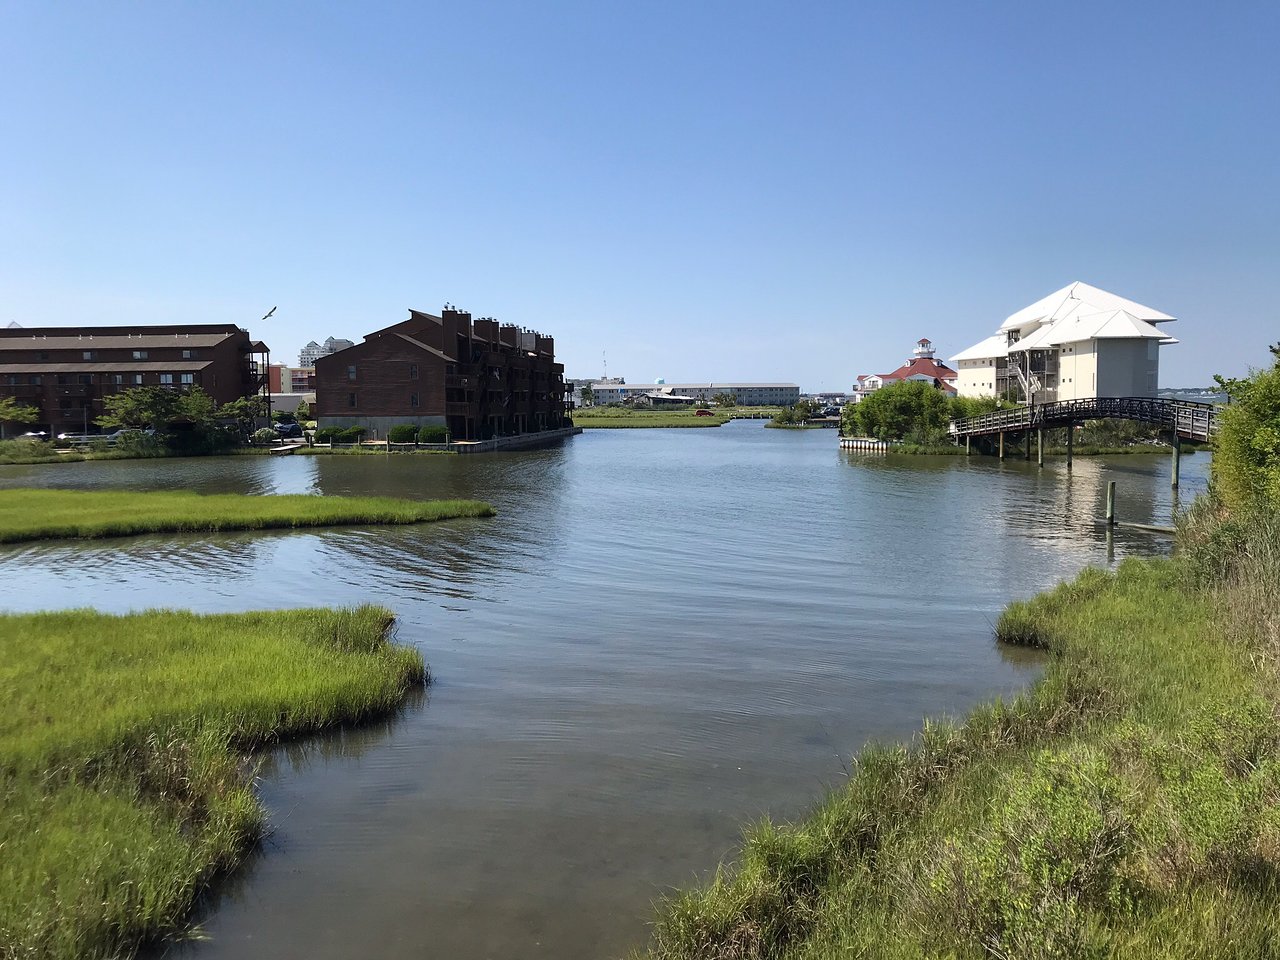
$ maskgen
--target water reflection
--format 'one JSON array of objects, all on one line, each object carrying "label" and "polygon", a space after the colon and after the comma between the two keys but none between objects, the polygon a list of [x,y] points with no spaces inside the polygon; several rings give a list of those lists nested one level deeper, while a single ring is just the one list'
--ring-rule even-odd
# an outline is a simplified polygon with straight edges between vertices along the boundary
[{"label": "water reflection", "polygon": [[[497,518],[407,528],[137,540],[0,551],[0,562],[20,575],[0,579],[0,604],[20,610],[88,603],[114,611],[142,604],[226,610],[373,601],[396,610],[401,641],[421,648],[436,678],[428,701],[387,727],[282,748],[261,783],[276,829],[272,846],[204,921],[210,940],[175,951],[198,960],[229,957],[595,957],[620,954],[643,939],[656,893],[705,873],[732,847],[740,823],[760,814],[797,815],[843,774],[849,756],[868,740],[909,736],[925,715],[960,714],[978,699],[1018,690],[1036,670],[1036,655],[992,643],[991,624],[1009,598],[1029,595],[1087,565],[1108,563],[1106,532],[1095,524],[1107,478],[1119,480],[1122,518],[1167,523],[1173,508],[1167,457],[1076,459],[1075,470],[987,458],[868,457],[839,452],[830,433],[770,431],[756,422],[698,431],[597,431],[554,449],[491,457],[300,457],[40,467],[19,476],[0,471],[0,485],[131,486],[481,498],[498,506]],[[1160,538],[1118,529],[1112,541],[1116,557],[1164,549]],[[1207,456],[1184,460],[1182,501],[1203,482]]]}]

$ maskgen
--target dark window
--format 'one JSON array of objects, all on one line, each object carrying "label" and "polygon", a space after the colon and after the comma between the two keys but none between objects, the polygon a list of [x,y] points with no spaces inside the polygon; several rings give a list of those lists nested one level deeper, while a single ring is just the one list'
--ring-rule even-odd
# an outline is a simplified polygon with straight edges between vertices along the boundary
[{"label": "dark window", "polygon": [[131,357],[135,360],[144,360],[148,359],[148,351],[144,350],[134,350]]},{"label": "dark window", "polygon": [[88,350],[82,352],[82,356],[83,360],[88,361],[92,361],[97,359],[96,351]]},{"label": "dark window", "polygon": [[350,364],[347,368],[347,379],[350,381],[354,381],[356,378],[356,366]]},{"label": "dark window", "polygon": [[357,395],[354,393],[348,393],[348,406],[351,408],[357,408]]},{"label": "dark window", "polygon": [[78,380],[79,384],[84,385],[88,385],[92,384],[93,380],[92,375],[86,374],[82,374],[78,376]]},{"label": "dark window", "polygon": [[412,392],[410,398],[410,403],[411,407],[416,408],[420,406],[419,396],[419,392]]},{"label": "dark window", "polygon": [[49,361],[49,356],[48,352],[39,352],[39,361]]},{"label": "dark window", "polygon": [[412,380],[418,380],[418,364],[409,364],[409,378]]},{"label": "dark window", "polygon": [[198,351],[189,349],[184,349],[182,352],[182,359],[189,360],[197,359],[198,355]]},{"label": "dark window", "polygon": [[42,375],[32,375],[29,379],[30,385],[42,385]]},{"label": "dark window", "polygon": [[64,385],[68,383],[66,375],[60,374],[56,376],[56,382],[60,385]]},{"label": "dark window", "polygon": [[17,376],[13,375],[9,375],[6,379],[8,385],[13,386],[18,385],[18,380]]}]

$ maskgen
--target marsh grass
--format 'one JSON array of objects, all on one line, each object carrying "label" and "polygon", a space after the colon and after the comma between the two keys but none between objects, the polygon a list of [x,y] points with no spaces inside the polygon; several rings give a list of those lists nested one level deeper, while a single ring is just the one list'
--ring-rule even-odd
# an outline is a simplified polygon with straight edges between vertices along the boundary
[{"label": "marsh grass", "polygon": [[[1186,545],[1175,560],[1125,561],[1113,574],[1090,569],[1069,584],[1008,608],[995,629],[1000,639],[1044,648],[1050,660],[1042,678],[1021,696],[980,706],[961,723],[929,723],[911,744],[864,749],[845,784],[797,823],[762,822],[747,829],[737,858],[700,889],[670,895],[660,910],[648,955],[657,958],[892,958],[1271,957],[1280,934],[1280,742],[1275,675],[1280,597],[1280,523],[1274,516],[1239,519],[1228,551],[1217,543],[1199,552]],[[1199,538],[1211,541],[1223,517],[1211,512],[1195,521]]]},{"label": "marsh grass", "polygon": [[670,410],[655,410],[607,406],[586,408],[574,411],[573,422],[575,426],[585,428],[645,428],[718,427],[730,420],[732,411],[717,408],[711,411],[711,416],[697,416],[694,409]]},{"label": "marsh grass", "polygon": [[184,491],[160,491],[152,492],[15,489],[0,491],[0,544],[47,539],[116,537],[159,532],[207,532],[372,524],[405,524],[465,517],[486,517],[495,514],[490,504],[468,500],[417,501],[389,498],[298,495],[251,496],[236,494],[200,494]]},{"label": "marsh grass", "polygon": [[118,617],[86,610],[0,617],[0,830],[0,957],[86,958],[125,955],[142,940],[178,932],[196,897],[213,876],[236,865],[259,837],[264,823],[245,753],[263,744],[395,711],[411,689],[427,681],[420,653],[389,643],[393,617],[383,608],[365,606],[346,610],[301,610],[209,616],[159,610]]}]

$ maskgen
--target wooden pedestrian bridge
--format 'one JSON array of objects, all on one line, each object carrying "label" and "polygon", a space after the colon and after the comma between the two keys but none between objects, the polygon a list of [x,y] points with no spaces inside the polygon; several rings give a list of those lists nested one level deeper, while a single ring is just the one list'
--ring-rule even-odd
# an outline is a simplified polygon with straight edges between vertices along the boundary
[{"label": "wooden pedestrian bridge", "polygon": [[1213,404],[1158,398],[1126,397],[1106,397],[1054,402],[1018,407],[951,421],[948,432],[958,442],[963,440],[967,451],[973,439],[994,440],[997,454],[1003,459],[1006,435],[1025,437],[1024,453],[1030,459],[1030,436],[1035,433],[1040,465],[1044,463],[1044,429],[1067,428],[1067,466],[1071,466],[1074,426],[1086,420],[1105,419],[1124,419],[1150,424],[1171,434],[1174,462],[1172,482],[1177,487],[1180,461],[1180,442],[1185,439],[1204,443],[1211,440],[1217,429],[1216,409]]}]

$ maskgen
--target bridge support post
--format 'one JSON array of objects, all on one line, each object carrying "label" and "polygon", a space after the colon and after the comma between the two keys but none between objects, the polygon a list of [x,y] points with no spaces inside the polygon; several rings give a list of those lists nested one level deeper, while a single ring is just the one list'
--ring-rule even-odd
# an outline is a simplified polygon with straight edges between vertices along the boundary
[{"label": "bridge support post", "polygon": [[1068,471],[1072,470],[1073,452],[1074,428],[1074,423],[1067,423],[1067,430],[1066,455],[1066,466]]},{"label": "bridge support post", "polygon": [[1023,433],[1024,455],[1024,459],[1029,462],[1031,459],[1031,432],[1029,429]]},{"label": "bridge support post", "polygon": [[1115,499],[1116,481],[1109,481],[1107,486],[1106,499],[1106,514],[1105,519],[1108,527],[1114,526],[1115,522]]},{"label": "bridge support post", "polygon": [[1037,458],[1039,467],[1044,467],[1044,428],[1037,428]]},{"label": "bridge support post", "polygon": [[971,439],[970,435],[966,434],[965,439],[965,453],[968,457],[971,453]]},{"label": "bridge support post", "polygon": [[998,432],[998,457],[1001,461],[1005,459],[1005,442],[1004,444],[1005,435],[1003,431]]},{"label": "bridge support post", "polygon": [[1179,485],[1180,463],[1180,438],[1176,432],[1173,434],[1172,449],[1172,461],[1171,484],[1172,488],[1176,489]]}]

